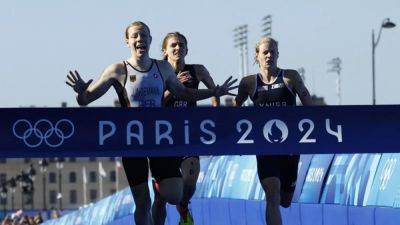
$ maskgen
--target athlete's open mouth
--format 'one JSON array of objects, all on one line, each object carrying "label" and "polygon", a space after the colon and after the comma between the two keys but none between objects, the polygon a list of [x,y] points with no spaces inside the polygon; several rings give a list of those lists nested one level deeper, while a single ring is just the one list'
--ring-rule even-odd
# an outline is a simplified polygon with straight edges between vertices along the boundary
[{"label": "athlete's open mouth", "polygon": [[177,51],[172,54],[175,56],[181,56],[184,54],[182,52],[178,51]]},{"label": "athlete's open mouth", "polygon": [[142,44],[138,44],[137,46],[136,44],[136,49],[144,51],[147,49],[146,45]]}]

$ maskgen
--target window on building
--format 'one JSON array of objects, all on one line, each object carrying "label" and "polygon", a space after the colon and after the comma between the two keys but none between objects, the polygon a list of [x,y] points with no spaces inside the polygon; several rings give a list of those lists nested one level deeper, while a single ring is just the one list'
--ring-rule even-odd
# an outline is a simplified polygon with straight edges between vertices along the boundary
[{"label": "window on building", "polygon": [[76,176],[76,172],[70,172],[69,175],[69,182],[72,183],[76,183],[76,178],[77,180]]},{"label": "window on building", "polygon": [[70,204],[77,204],[77,191],[75,190],[70,190]]},{"label": "window on building", "polygon": [[95,162],[96,161],[96,157],[89,157],[89,161],[91,162]]},{"label": "window on building", "polygon": [[76,157],[70,157],[69,160],[69,162],[76,162]]},{"label": "window on building", "polygon": [[91,171],[89,174],[89,180],[92,184],[93,183],[97,182],[97,173],[95,171]]},{"label": "window on building", "polygon": [[110,192],[111,195],[115,193],[116,193],[116,189],[111,189]]},{"label": "window on building", "polygon": [[96,200],[97,198],[97,190],[95,189],[91,189],[89,193],[90,195],[90,201],[92,201],[92,202]]},{"label": "window on building", "polygon": [[49,183],[56,183],[56,173],[54,172],[50,172],[49,175]]},{"label": "window on building", "polygon": [[49,195],[49,200],[50,204],[56,204],[57,202],[57,191],[53,190],[50,190]]},{"label": "window on building", "polygon": [[113,170],[109,172],[110,182],[116,182],[116,172]]}]

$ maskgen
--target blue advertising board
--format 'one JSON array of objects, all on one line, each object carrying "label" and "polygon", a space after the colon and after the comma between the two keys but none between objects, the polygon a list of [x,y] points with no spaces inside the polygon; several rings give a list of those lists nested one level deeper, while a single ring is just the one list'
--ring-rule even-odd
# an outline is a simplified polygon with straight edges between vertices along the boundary
[{"label": "blue advertising board", "polygon": [[319,203],[323,185],[324,185],[326,175],[329,171],[329,168],[331,164],[332,160],[334,156],[333,154],[327,154],[323,155],[317,154],[319,155],[314,155],[311,161],[303,186],[301,194],[299,200],[300,203]]},{"label": "blue advertising board", "polygon": [[400,114],[400,106],[324,106],[302,107],[270,107],[266,108],[250,107],[233,108],[229,107],[213,108],[90,108],[20,108],[0,110],[0,157],[47,157],[88,156],[92,157],[111,156],[176,156],[199,155],[238,155],[271,154],[355,153],[359,152],[375,153],[378,149],[382,152],[397,152],[400,148],[400,143],[396,140],[400,135],[398,115]]},{"label": "blue advertising board", "polygon": [[366,191],[370,189],[382,154],[339,154],[336,155],[332,164],[326,181],[321,199],[321,203],[339,204],[360,206],[364,205],[364,199]]}]

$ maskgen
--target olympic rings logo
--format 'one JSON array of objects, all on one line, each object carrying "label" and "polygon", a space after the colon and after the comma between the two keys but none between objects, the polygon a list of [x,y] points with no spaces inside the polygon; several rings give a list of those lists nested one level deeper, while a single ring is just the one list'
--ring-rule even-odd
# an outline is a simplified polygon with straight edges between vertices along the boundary
[{"label": "olympic rings logo", "polygon": [[40,146],[44,141],[48,146],[53,148],[61,146],[64,142],[64,140],[70,138],[74,133],[75,129],[74,125],[70,120],[66,119],[60,119],[53,127],[53,123],[46,119],[40,119],[32,126],[31,122],[26,119],[20,119],[14,123],[13,128],[13,133],[18,139],[22,139],[26,146],[33,148]]}]

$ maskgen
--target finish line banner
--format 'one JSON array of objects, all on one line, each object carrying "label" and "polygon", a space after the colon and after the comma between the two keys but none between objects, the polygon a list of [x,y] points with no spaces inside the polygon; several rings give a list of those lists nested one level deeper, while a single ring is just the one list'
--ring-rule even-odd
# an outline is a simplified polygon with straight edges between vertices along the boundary
[{"label": "finish line banner", "polygon": [[0,109],[0,157],[68,157],[164,156],[213,155],[289,154],[340,153],[367,153],[400,152],[400,105],[390,106],[320,106],[302,107],[280,107],[262,108],[250,107],[234,108],[230,107],[210,108],[206,107],[190,108],[27,108]]}]

